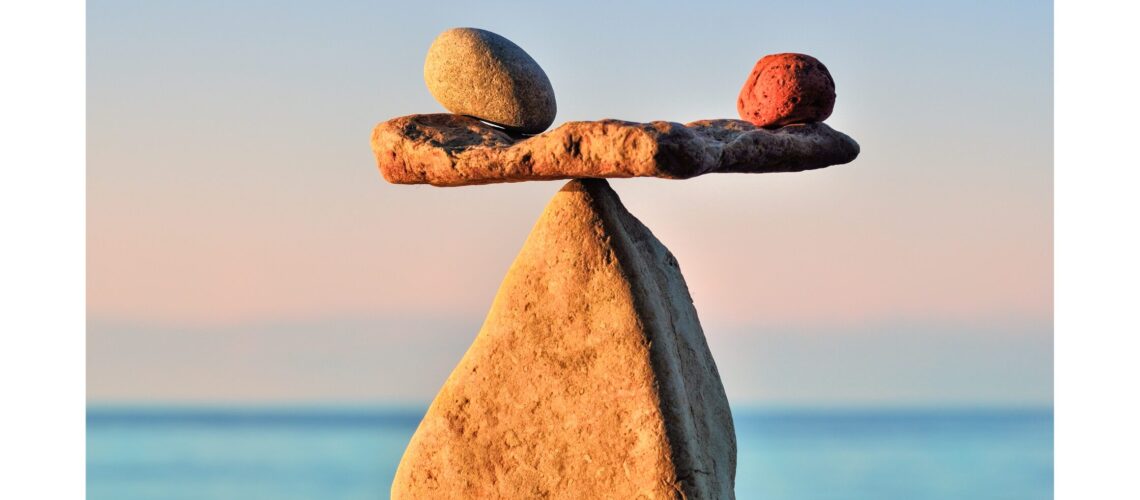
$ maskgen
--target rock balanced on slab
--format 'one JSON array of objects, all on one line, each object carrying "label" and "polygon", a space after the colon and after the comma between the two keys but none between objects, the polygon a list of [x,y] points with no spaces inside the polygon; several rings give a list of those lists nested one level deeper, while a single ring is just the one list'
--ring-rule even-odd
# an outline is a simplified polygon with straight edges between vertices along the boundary
[{"label": "rock balanced on slab", "polygon": [[454,28],[444,32],[436,38],[429,49],[424,66],[424,80],[433,97],[452,113],[471,116],[502,127],[509,131],[527,134],[541,133],[553,123],[556,113],[556,101],[551,83],[538,63],[520,47],[504,37],[488,31],[472,28]]},{"label": "rock balanced on slab", "polygon": [[765,56],[758,61],[748,77],[738,97],[737,106],[740,117],[759,127],[772,128],[794,124],[822,122],[832,113],[836,95],[834,81],[826,67],[815,58],[804,54],[784,53]]},{"label": "rock balanced on slab", "polygon": [[736,456],[735,434],[728,401],[676,258],[631,214],[604,180],[569,181],[551,200],[507,273],[477,338],[446,381],[416,431],[399,466],[391,492],[392,499],[551,498],[584,499],[733,499]]}]

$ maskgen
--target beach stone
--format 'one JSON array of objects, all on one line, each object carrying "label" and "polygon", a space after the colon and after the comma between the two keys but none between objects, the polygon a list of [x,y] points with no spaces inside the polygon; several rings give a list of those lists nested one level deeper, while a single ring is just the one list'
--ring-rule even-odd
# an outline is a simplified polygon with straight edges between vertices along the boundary
[{"label": "beach stone", "polygon": [[847,163],[855,159],[861,148],[852,138],[821,123],[789,125],[775,130],[762,129],[742,120],[704,120],[685,124],[663,121],[642,123],[613,120],[569,122],[538,136],[522,138],[469,117],[451,114],[424,114],[393,118],[374,127],[371,143],[382,177],[395,184],[431,184],[437,186],[461,186],[493,183],[585,178],[653,177],[683,179],[711,173],[751,173],[796,172]]},{"label": "beach stone", "polygon": [[624,206],[605,180],[571,180],[550,201],[505,277],[478,336],[438,393],[407,447],[391,488],[391,499],[552,498],[734,499],[736,442],[730,407],[677,260]]},{"label": "beach stone", "polygon": [[556,113],[556,103],[553,88],[545,73],[535,60],[521,48],[506,38],[488,31],[472,28],[453,28],[442,33],[434,41],[429,49],[424,66],[424,79],[429,90],[436,100],[453,113],[471,116],[500,126],[510,131],[529,134],[541,133],[553,123]]},{"label": "beach stone", "polygon": [[823,122],[832,113],[836,96],[834,81],[828,70],[820,61],[808,55],[792,53],[766,55],[756,63],[739,94],[737,106],[740,117],[760,127],[769,128],[801,123]]}]

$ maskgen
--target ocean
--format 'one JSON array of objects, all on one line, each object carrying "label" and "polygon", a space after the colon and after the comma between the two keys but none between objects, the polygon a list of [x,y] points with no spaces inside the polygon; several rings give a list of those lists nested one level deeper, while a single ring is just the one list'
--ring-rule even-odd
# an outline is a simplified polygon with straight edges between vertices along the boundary
[{"label": "ocean", "polygon": [[[385,499],[399,459],[422,414],[422,409],[332,408],[159,408],[89,407],[87,417],[87,498],[92,500],[193,499]],[[1047,499],[1053,496],[1053,418],[1051,410],[735,410],[734,415],[738,444],[736,496],[740,499],[828,500]]]}]

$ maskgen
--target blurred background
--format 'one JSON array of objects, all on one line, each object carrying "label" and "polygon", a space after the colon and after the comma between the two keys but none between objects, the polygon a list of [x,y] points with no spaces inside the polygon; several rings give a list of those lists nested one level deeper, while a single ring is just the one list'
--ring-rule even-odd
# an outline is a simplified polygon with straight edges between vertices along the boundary
[{"label": "blurred background", "polygon": [[838,97],[830,125],[860,141],[862,154],[853,164],[794,174],[706,176],[684,182],[638,178],[610,182],[626,204],[678,257],[734,410],[739,444],[737,498],[830,499],[1049,498],[1052,494],[1052,96],[1052,9],[1040,2],[717,2],[432,3],[213,1],[173,3],[98,0],[88,3],[88,373],[88,493],[91,498],[384,498],[398,459],[424,410],[474,337],[506,270],[558,182],[483,186],[458,189],[389,185],[380,178],[367,141],[374,124],[395,116],[443,111],[422,83],[422,59],[436,34],[455,25],[489,29],[519,44],[544,67],[558,95],[558,122],[607,118],[678,121],[736,116],[735,98],[756,59],[773,52],[803,52],[821,59],[835,77]]}]

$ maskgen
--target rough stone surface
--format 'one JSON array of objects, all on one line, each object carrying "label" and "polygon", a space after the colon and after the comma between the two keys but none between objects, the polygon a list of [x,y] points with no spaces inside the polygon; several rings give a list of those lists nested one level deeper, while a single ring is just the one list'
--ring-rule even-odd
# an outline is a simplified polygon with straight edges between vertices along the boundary
[{"label": "rough stone surface", "polygon": [[739,95],[737,106],[740,117],[760,127],[777,127],[791,124],[821,122],[832,114],[836,95],[834,81],[826,67],[818,60],[808,55],[792,53],[767,55],[758,61],[746,81]]},{"label": "rough stone surface", "polygon": [[555,179],[649,177],[684,179],[708,173],[727,172],[745,173],[794,172],[850,162],[859,154],[859,146],[853,139],[821,123],[788,126],[770,131],[739,120],[703,120],[685,125],[663,121],[640,123],[612,120],[566,123],[551,131],[531,138],[518,138],[472,118],[446,114],[402,116],[379,124],[373,131],[372,146],[382,174],[390,183],[450,186]]},{"label": "rough stone surface", "polygon": [[552,124],[556,114],[556,103],[553,88],[542,68],[521,48],[502,36],[483,30],[471,28],[454,28],[441,33],[431,45],[425,61],[424,76],[429,91],[445,108],[454,113],[472,116],[501,126],[512,131],[531,134],[542,132]]},{"label": "rough stone surface", "polygon": [[732,499],[737,448],[729,405],[676,259],[638,220],[629,214],[604,180],[570,181],[550,202],[506,275],[478,337],[445,383],[417,429],[398,468],[391,493],[394,499],[554,498]]}]

